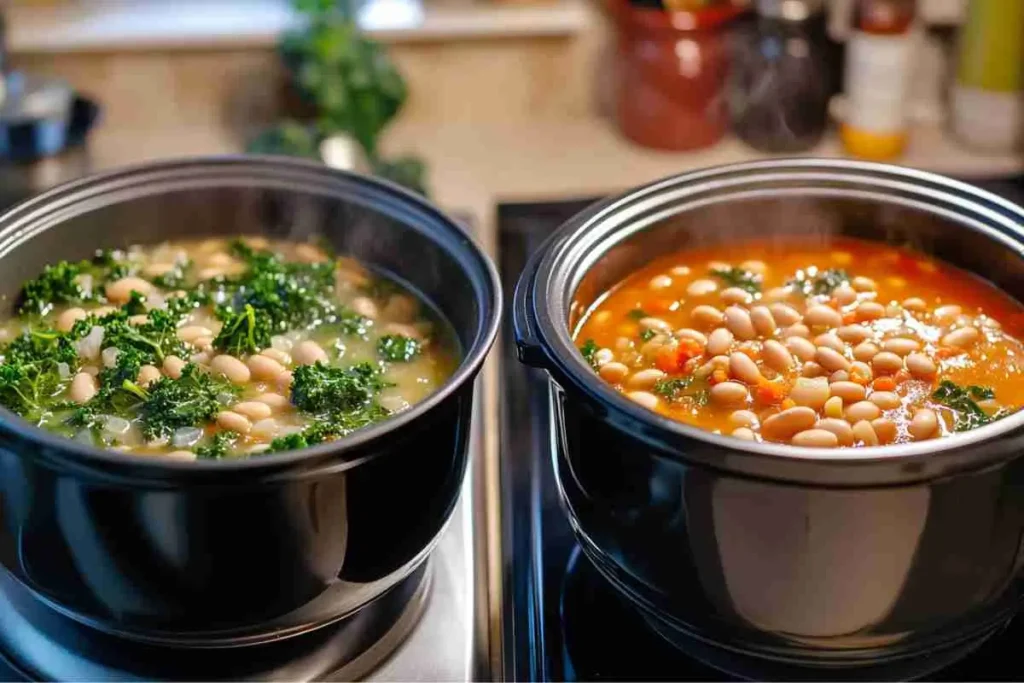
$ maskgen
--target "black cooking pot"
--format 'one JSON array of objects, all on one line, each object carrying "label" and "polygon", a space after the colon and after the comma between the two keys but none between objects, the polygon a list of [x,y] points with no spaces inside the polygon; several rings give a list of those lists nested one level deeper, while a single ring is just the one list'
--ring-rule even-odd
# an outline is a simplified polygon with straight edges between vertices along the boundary
[{"label": "black cooking pot", "polygon": [[461,228],[420,198],[387,183],[284,158],[238,157],[178,161],[134,167],[66,184],[22,204],[0,217],[0,287],[9,308],[22,283],[56,260],[85,258],[99,248],[226,235],[260,234],[277,239],[324,237],[339,251],[407,284],[429,301],[452,326],[463,361],[439,390],[407,411],[335,442],[303,450],[239,460],[182,462],[136,456],[84,446],[42,431],[0,408],[0,563],[39,598],[75,619],[111,633],[142,640],[202,646],[254,643],[304,631],[350,614],[387,591],[426,559],[456,503],[466,466],[474,379],[494,338],[500,314],[499,285],[493,265]]},{"label": "black cooking pot", "polygon": [[595,375],[574,346],[572,333],[584,313],[610,287],[651,260],[674,250],[755,239],[828,240],[838,234],[913,247],[980,275],[1024,301],[1024,211],[1002,199],[939,176],[888,166],[837,160],[794,160],[750,163],[690,173],[654,183],[590,208],[564,225],[531,260],[517,287],[513,317],[520,358],[550,374],[557,431],[555,467],[562,497],[583,549],[607,578],[639,606],[657,630],[682,648],[714,652],[749,675],[765,675],[767,664],[840,668],[902,664],[899,675],[916,675],[966,651],[1007,621],[1019,602],[1024,515],[1024,412],[968,433],[922,443],[857,450],[800,448],[724,437],[657,415],[622,396]]}]

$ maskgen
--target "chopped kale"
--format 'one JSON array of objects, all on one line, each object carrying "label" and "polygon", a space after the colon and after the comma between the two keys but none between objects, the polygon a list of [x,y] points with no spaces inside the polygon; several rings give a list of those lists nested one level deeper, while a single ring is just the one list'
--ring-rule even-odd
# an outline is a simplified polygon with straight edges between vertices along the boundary
[{"label": "chopped kale", "polygon": [[729,287],[736,287],[744,290],[752,294],[756,294],[760,292],[762,288],[761,282],[762,280],[761,276],[751,271],[738,267],[732,267],[727,269],[711,269],[711,273]]},{"label": "chopped kale", "polygon": [[832,268],[821,271],[814,270],[813,274],[805,270],[798,271],[795,277],[786,283],[806,296],[831,294],[836,289],[843,284],[850,281],[850,277],[845,270]]},{"label": "chopped kale", "polygon": [[994,398],[994,392],[990,388],[973,385],[964,388],[949,380],[943,380],[932,394],[932,398],[955,411],[955,417],[954,430],[958,432],[967,431],[994,421],[1003,414],[989,415],[977,404],[976,400],[984,400]]},{"label": "chopped kale", "polygon": [[271,322],[269,316],[262,311],[257,313],[253,306],[247,303],[241,312],[236,312],[229,308],[218,308],[217,314],[223,322],[221,330],[213,342],[214,346],[223,352],[238,356],[250,353],[254,353],[269,346],[271,342]]},{"label": "chopped kale", "polygon": [[146,313],[147,309],[145,303],[147,298],[139,292],[135,290],[131,291],[129,301],[120,307],[127,315],[138,315]]},{"label": "chopped kale", "polygon": [[231,384],[202,371],[194,364],[190,363],[183,368],[180,378],[162,377],[151,384],[148,389],[134,388],[128,383],[122,386],[143,398],[139,411],[142,421],[143,435],[149,439],[170,436],[177,428],[203,425],[214,417],[223,407],[218,397],[225,393],[234,393],[238,390]]},{"label": "chopped kale", "polygon": [[584,358],[591,366],[596,368],[596,360],[595,355],[599,348],[595,341],[592,339],[587,339],[580,348],[580,352]]},{"label": "chopped kale", "polygon": [[656,382],[653,388],[653,392],[668,400],[674,402],[688,400],[698,405],[705,405],[709,397],[708,388],[705,383],[692,376],[677,378],[663,379]]},{"label": "chopped kale", "polygon": [[627,314],[628,317],[633,320],[638,321],[649,316],[642,308],[636,308],[631,310]]},{"label": "chopped kale", "polygon": [[180,289],[186,286],[188,276],[192,267],[192,261],[190,260],[176,262],[171,269],[164,273],[153,278],[152,281],[156,286],[170,290],[175,290]]},{"label": "chopped kale", "polygon": [[379,368],[367,362],[359,363],[346,368],[331,367],[321,361],[314,364],[300,366],[294,370],[291,393],[292,403],[299,409],[312,414],[322,414],[358,411],[370,407],[375,401],[377,394],[388,385],[383,379]]},{"label": "chopped kale", "polygon": [[54,265],[45,267],[42,273],[36,278],[27,282],[23,288],[19,311],[21,315],[31,314],[44,315],[51,311],[57,304],[78,304],[88,300],[89,296],[80,283],[79,278],[85,271],[88,262],[73,263],[66,261],[62,261]]},{"label": "chopped kale", "polygon": [[271,443],[268,452],[274,452],[308,447],[342,437],[360,428],[384,419],[391,413],[378,403],[374,402],[364,409],[351,412],[337,412],[316,417],[313,423],[300,432],[276,438]]},{"label": "chopped kale", "polygon": [[4,351],[3,362],[0,366],[0,404],[34,423],[39,423],[49,414],[49,403],[66,388],[74,371],[78,365],[78,357],[70,337],[46,328],[28,331],[11,342]]},{"label": "chopped kale", "polygon": [[401,335],[385,335],[378,340],[377,347],[378,355],[386,361],[397,362],[408,362],[417,356],[421,351],[421,347],[419,341],[415,339]]},{"label": "chopped kale", "polygon": [[650,340],[656,336],[657,332],[650,328],[648,328],[641,331],[639,335],[640,339],[645,342]]},{"label": "chopped kale", "polygon": [[216,433],[208,443],[195,447],[193,450],[198,459],[221,459],[228,456],[239,436],[236,432],[225,430]]}]

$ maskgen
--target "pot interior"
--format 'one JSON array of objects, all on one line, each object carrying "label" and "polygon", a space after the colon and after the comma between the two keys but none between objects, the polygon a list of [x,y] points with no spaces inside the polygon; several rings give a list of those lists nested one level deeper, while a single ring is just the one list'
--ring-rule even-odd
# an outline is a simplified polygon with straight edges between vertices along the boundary
[{"label": "pot interior", "polygon": [[768,191],[754,191],[719,197],[696,204],[657,210],[631,221],[612,218],[600,242],[587,257],[575,261],[568,280],[576,284],[569,290],[567,326],[574,333],[586,314],[609,289],[654,259],[685,249],[756,241],[767,246],[762,258],[770,263],[772,252],[795,244],[826,247],[838,236],[852,237],[905,247],[946,261],[989,281],[1019,301],[1024,301],[1024,262],[1019,234],[1009,234],[970,216],[953,213],[921,201],[884,194],[808,188],[791,188]]},{"label": "pot interior", "polygon": [[[438,213],[370,182],[324,171],[313,171],[310,183],[288,182],[268,177],[221,178],[216,175],[189,181],[188,168],[172,182],[139,183],[126,189],[101,187],[99,196],[68,192],[69,206],[58,210],[55,205],[66,198],[55,192],[44,196],[39,214],[16,221],[8,217],[0,234],[0,298],[0,314],[11,315],[24,281],[37,275],[44,266],[61,260],[88,258],[97,250],[173,240],[260,234],[272,239],[306,241],[322,237],[340,254],[351,255],[365,265],[398,280],[421,295],[450,323],[464,352],[481,339],[489,315],[488,270],[482,258],[475,258],[474,247]],[[196,171],[211,170],[197,163]]]}]

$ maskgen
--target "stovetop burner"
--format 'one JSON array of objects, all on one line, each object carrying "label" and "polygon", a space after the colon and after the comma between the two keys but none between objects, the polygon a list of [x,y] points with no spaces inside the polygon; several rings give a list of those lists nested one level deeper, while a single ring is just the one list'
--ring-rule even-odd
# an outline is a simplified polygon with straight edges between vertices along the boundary
[{"label": "stovetop burner", "polygon": [[[502,557],[508,574],[505,581],[504,673],[505,680],[569,681],[578,680],[731,680],[739,677],[722,672],[730,666],[713,652],[702,652],[698,642],[685,654],[659,635],[632,605],[627,604],[580,551],[559,500],[551,462],[553,444],[546,374],[518,363],[511,331],[507,325],[503,336],[500,378],[503,393],[501,421],[501,475],[505,488],[502,508],[506,516]],[[593,202],[588,200],[500,206],[498,214],[500,268],[508,311],[516,281],[528,258],[560,224]],[[1024,679],[1024,664],[1018,663],[1017,648],[1024,639],[1024,614],[955,665],[935,664],[939,670],[927,675],[930,680],[991,681]],[[1019,202],[1024,200],[1024,180],[978,185]],[[746,676],[795,679],[805,677],[829,678],[821,670],[800,676],[746,671]],[[899,672],[874,672],[877,678],[900,678]]]}]

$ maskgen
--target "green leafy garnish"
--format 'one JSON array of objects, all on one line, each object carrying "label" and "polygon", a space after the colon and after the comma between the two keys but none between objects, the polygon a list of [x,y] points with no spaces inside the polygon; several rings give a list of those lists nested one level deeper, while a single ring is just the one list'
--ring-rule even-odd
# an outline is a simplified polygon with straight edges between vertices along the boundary
[{"label": "green leafy garnish", "polygon": [[990,423],[1005,415],[1002,411],[994,415],[989,415],[977,404],[976,400],[985,400],[994,398],[994,392],[991,388],[973,385],[964,388],[949,380],[943,380],[932,394],[932,398],[955,411],[955,419],[954,430],[958,432],[967,431]]},{"label": "green leafy garnish", "polygon": [[674,402],[689,400],[698,405],[705,405],[709,399],[707,384],[692,376],[677,378],[663,379],[656,382],[653,388],[653,392],[668,400]]},{"label": "green leafy garnish", "polygon": [[726,269],[711,269],[711,274],[720,279],[726,285],[742,289],[752,294],[760,293],[761,289],[761,276],[751,271],[738,267],[733,267]]},{"label": "green leafy garnish", "polygon": [[183,288],[186,284],[187,278],[192,266],[191,260],[176,262],[171,269],[164,273],[153,278],[152,282],[159,287],[170,290],[175,290]]},{"label": "green leafy garnish", "polygon": [[378,355],[386,361],[397,362],[407,362],[418,356],[421,351],[420,342],[415,339],[401,335],[385,335],[378,340],[377,347]]},{"label": "green leafy garnish", "polygon": [[183,369],[180,378],[162,377],[151,384],[148,389],[133,388],[129,385],[123,385],[124,389],[138,394],[142,401],[139,411],[142,421],[143,435],[148,439],[170,436],[177,428],[199,426],[206,423],[224,408],[219,398],[224,394],[231,395],[237,392],[237,388],[229,382],[202,371],[196,364],[189,363]]},{"label": "green leafy garnish", "polygon": [[45,315],[58,304],[76,304],[84,302],[89,298],[78,279],[83,274],[87,262],[73,263],[62,261],[55,265],[45,267],[42,274],[24,285],[19,312],[23,314],[32,314]]},{"label": "green leafy garnish", "polygon": [[640,332],[639,336],[642,341],[649,341],[657,335],[656,331],[650,328],[647,328]]},{"label": "green leafy garnish", "polygon": [[216,433],[208,443],[195,447],[193,450],[197,457],[201,459],[220,459],[228,456],[239,436],[236,432],[225,430]]},{"label": "green leafy garnish", "polygon": [[596,362],[595,355],[599,348],[595,341],[592,339],[587,339],[580,348],[580,352],[584,358],[592,367],[596,367]]},{"label": "green leafy garnish", "polygon": [[850,281],[850,277],[845,270],[833,268],[820,271],[813,269],[798,271],[795,277],[786,283],[806,296],[831,294],[836,289],[843,284]]},{"label": "green leafy garnish", "polygon": [[377,394],[388,385],[383,379],[379,368],[367,362],[363,362],[344,368],[332,367],[320,361],[314,364],[300,366],[294,370],[291,394],[292,403],[299,409],[309,413],[320,414],[354,411],[368,407],[374,402]]},{"label": "green leafy garnish", "polygon": [[71,376],[78,366],[77,353],[69,337],[54,330],[43,328],[29,331],[13,340],[4,351],[3,362],[0,366],[0,403],[31,422],[39,424],[49,415],[48,404],[68,386]]},{"label": "green leafy garnish", "polygon": [[628,317],[633,320],[638,321],[649,316],[642,308],[636,308],[631,310],[627,314]]},{"label": "green leafy garnish", "polygon": [[236,312],[228,308],[218,308],[218,316],[223,320],[223,326],[213,342],[214,346],[223,352],[237,356],[250,353],[254,353],[269,346],[271,342],[271,333],[269,316],[262,312],[258,313],[251,304],[246,303],[241,311]]}]

